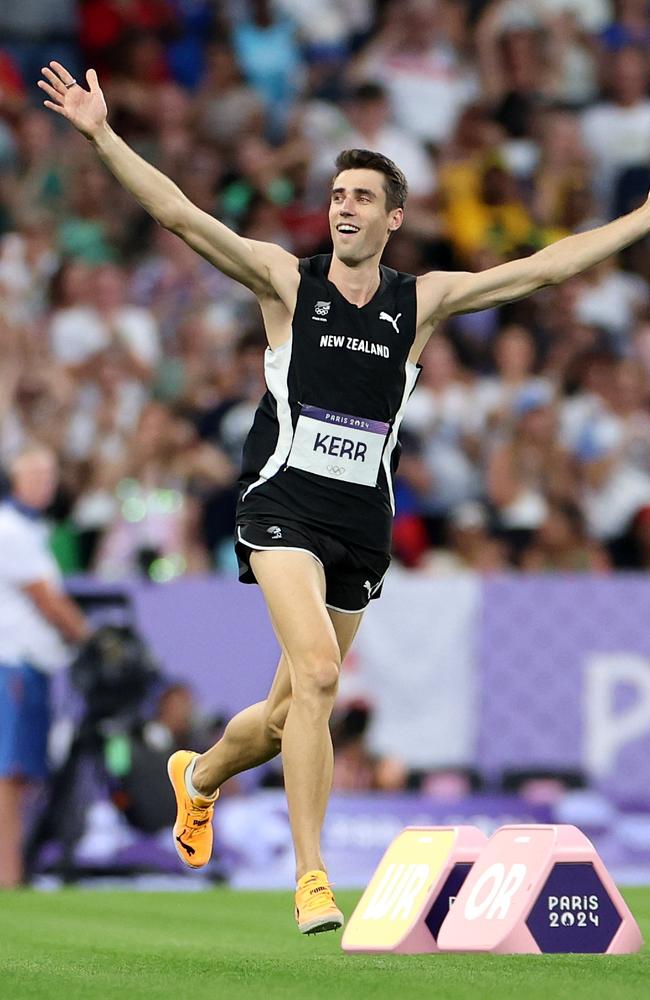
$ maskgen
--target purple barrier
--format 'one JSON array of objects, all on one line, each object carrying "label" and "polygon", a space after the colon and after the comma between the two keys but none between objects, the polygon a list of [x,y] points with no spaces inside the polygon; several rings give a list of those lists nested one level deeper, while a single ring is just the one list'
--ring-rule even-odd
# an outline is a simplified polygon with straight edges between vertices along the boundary
[{"label": "purple barrier", "polygon": [[491,579],[484,584],[484,605],[479,640],[479,734],[476,758],[484,771],[496,773],[507,767],[579,768],[585,771],[620,801],[648,802],[650,785],[650,578],[629,575],[605,578],[573,577],[507,577]]},{"label": "purple barrier", "polygon": [[[150,837],[132,829],[110,803],[99,799],[87,812],[84,835],[73,854],[80,874],[111,875],[147,872],[171,875],[199,887],[218,873],[236,888],[293,888],[295,865],[285,794],[281,791],[267,790],[248,796],[225,796],[215,811],[215,844],[212,864],[204,870],[191,872],[177,858],[170,829]],[[476,796],[445,802],[417,794],[333,794],[326,816],[322,844],[330,875],[339,888],[365,888],[389,843],[408,825],[477,825],[488,834],[507,822],[553,822],[553,813],[546,807],[529,804],[514,796]],[[41,856],[41,871],[56,867],[60,860],[60,847],[51,843]]]},{"label": "purple barrier", "polygon": [[[365,888],[389,843],[408,825],[476,825],[489,834],[505,823],[514,822],[547,823],[552,821],[552,813],[547,807],[529,804],[514,796],[494,795],[468,797],[452,801],[434,800],[421,794],[334,794],[330,800],[322,836],[322,847],[332,881],[341,888]],[[295,865],[284,793],[270,790],[249,797],[225,799],[215,811],[215,852],[227,857],[229,882],[240,888],[288,888],[293,885]]]},{"label": "purple barrier", "polygon": [[[461,612],[452,581],[435,599],[430,581],[393,574],[381,605],[370,610],[355,651],[360,681],[367,680],[369,698],[378,699],[399,663],[399,677],[404,680],[384,721],[389,730],[421,720],[419,743],[434,742],[452,717],[468,761],[495,777],[505,768],[574,768],[586,772],[601,788],[625,804],[648,804],[650,784],[650,579],[640,575],[601,577],[499,577],[479,582],[478,596],[461,622],[471,638],[463,644],[450,632],[444,645],[445,619]],[[232,713],[266,695],[278,658],[278,648],[258,589],[211,576],[159,585],[138,581],[116,587],[87,580],[74,582],[72,590],[90,593],[122,589],[131,595],[138,623],[169,676],[190,681],[203,711]],[[387,642],[381,627],[384,619],[394,621],[395,652],[383,663],[380,652]],[[458,688],[452,709],[442,697],[456,684]],[[415,613],[418,585],[422,588],[421,614]],[[421,659],[431,674],[416,670]],[[408,597],[408,612],[399,611]],[[376,725],[384,719],[378,707]]]}]

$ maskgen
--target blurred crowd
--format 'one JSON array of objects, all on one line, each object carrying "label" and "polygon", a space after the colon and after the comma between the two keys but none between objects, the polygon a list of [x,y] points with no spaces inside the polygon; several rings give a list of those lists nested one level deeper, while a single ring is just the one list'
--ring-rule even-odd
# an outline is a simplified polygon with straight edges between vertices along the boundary
[{"label": "blurred crowd", "polygon": [[[29,440],[45,441],[60,455],[63,482],[53,511],[55,549],[64,570],[91,570],[111,578],[141,572],[160,582],[188,572],[233,569],[232,534],[239,457],[263,384],[264,334],[253,297],[153,222],[108,174],[85,139],[43,107],[36,82],[46,61],[59,58],[81,81],[88,65],[97,68],[115,131],[177,183],[192,201],[247,237],[278,243],[300,256],[329,251],[326,204],[334,157],[345,147],[373,147],[398,161],[411,186],[405,224],[388,245],[385,264],[418,274],[434,268],[479,270],[532,252],[565,235],[596,226],[641,204],[650,189],[650,14],[645,0],[319,0],[318,16],[306,0],[23,0],[0,5],[0,462],[4,467]],[[394,542],[396,558],[425,572],[650,569],[650,238],[586,274],[522,301],[448,321],[423,354],[424,370],[405,417]]]}]

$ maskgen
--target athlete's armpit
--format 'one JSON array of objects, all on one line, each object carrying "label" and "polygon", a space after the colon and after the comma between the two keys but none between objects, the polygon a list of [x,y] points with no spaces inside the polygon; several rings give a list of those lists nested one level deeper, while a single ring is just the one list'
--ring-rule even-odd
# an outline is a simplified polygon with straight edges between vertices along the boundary
[{"label": "athlete's armpit", "polygon": [[182,209],[178,211],[173,223],[167,226],[202,256],[224,273],[243,284],[259,297],[290,297],[291,279],[293,274],[296,291],[299,280],[298,271],[298,259],[280,246],[250,239],[245,239],[230,230],[216,219],[184,199]]}]

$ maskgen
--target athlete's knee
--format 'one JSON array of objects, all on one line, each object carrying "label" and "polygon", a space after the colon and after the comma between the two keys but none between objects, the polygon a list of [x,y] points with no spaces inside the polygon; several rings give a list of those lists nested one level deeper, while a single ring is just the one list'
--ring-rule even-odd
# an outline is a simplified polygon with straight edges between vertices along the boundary
[{"label": "athlete's knee", "polygon": [[333,701],[335,697],[338,686],[341,662],[340,653],[337,645],[332,642],[331,646],[327,646],[310,650],[295,665],[294,697],[314,699],[321,701]]}]

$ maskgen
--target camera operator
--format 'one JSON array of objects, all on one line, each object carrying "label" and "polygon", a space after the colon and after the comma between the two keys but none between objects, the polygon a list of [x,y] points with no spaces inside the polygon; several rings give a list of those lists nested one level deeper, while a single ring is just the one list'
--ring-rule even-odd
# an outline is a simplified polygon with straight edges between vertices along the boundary
[{"label": "camera operator", "polygon": [[49,723],[49,676],[65,666],[69,659],[68,643],[79,643],[90,635],[89,625],[77,607],[63,591],[58,567],[48,547],[47,528],[41,516],[53,499],[58,484],[58,471],[56,457],[46,446],[34,445],[21,452],[12,463],[10,470],[10,493],[0,505],[0,817],[0,888],[16,888],[23,879],[22,844],[25,793],[30,782],[42,780],[47,776],[46,752]]}]

